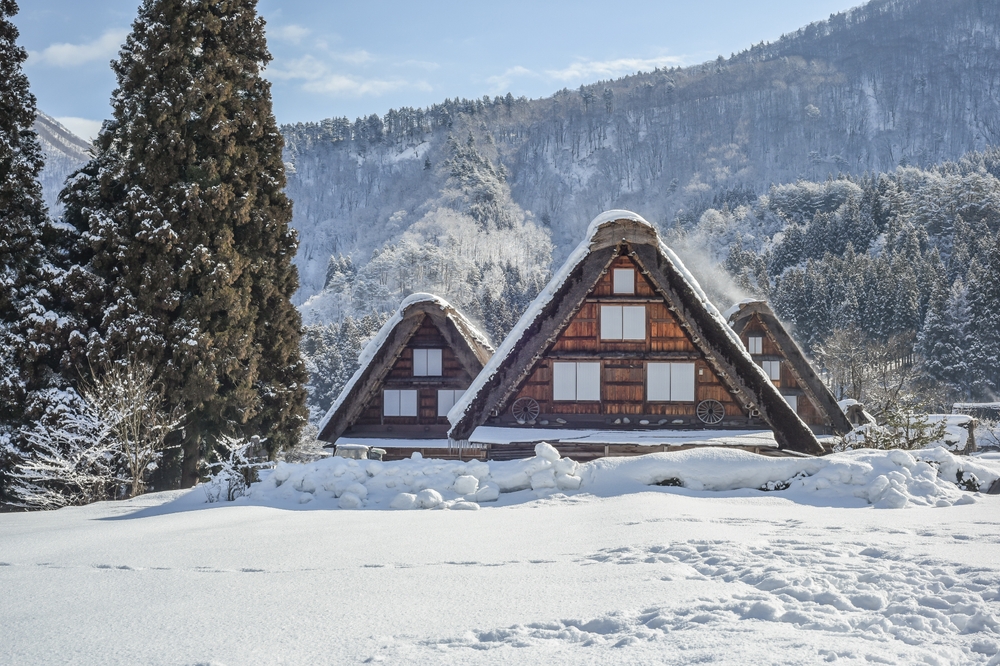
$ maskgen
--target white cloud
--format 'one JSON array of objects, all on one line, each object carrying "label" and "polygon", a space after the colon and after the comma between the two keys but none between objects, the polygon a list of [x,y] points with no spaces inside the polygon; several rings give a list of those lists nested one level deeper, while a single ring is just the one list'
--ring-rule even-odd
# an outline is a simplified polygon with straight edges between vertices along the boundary
[{"label": "white cloud", "polygon": [[580,61],[558,70],[546,70],[545,74],[549,77],[558,81],[587,81],[614,78],[640,71],[649,71],[659,67],[671,67],[686,64],[686,59],[678,56],[663,56],[655,58],[625,58],[603,61]]},{"label": "white cloud", "polygon": [[128,35],[128,30],[115,29],[107,31],[95,40],[87,43],[79,44],[60,43],[51,45],[40,51],[29,52],[29,62],[33,64],[39,63],[59,67],[72,67],[96,60],[109,60],[115,56]]},{"label": "white cloud", "polygon": [[276,26],[267,30],[267,37],[298,44],[312,32],[303,26],[293,24],[282,26]]},{"label": "white cloud", "polygon": [[303,81],[302,89],[307,92],[326,94],[337,96],[378,96],[396,90],[406,88],[422,90],[431,90],[430,85],[423,81],[415,81],[398,78],[364,78],[332,70],[328,64],[310,55],[301,58],[284,62],[268,68],[267,75],[271,80]]},{"label": "white cloud", "polygon": [[510,90],[515,79],[532,78],[563,84],[574,82],[588,83],[601,79],[610,79],[641,71],[649,71],[659,67],[667,67],[688,64],[685,58],[674,56],[665,56],[653,58],[625,58],[603,61],[580,60],[562,69],[552,69],[541,71],[536,71],[520,66],[511,67],[501,74],[489,77],[487,81],[493,94],[501,94]]},{"label": "white cloud", "polygon": [[346,53],[336,53],[330,54],[336,59],[350,64],[357,65],[364,64],[373,61],[374,57],[368,52],[364,50],[357,50],[357,51]]},{"label": "white cloud", "polygon": [[503,73],[496,76],[488,77],[487,82],[494,94],[504,93],[510,90],[512,79],[528,76],[538,77],[538,74],[522,66],[516,66],[508,69]]},{"label": "white cloud", "polygon": [[56,117],[55,120],[61,124],[78,137],[90,141],[96,139],[102,126],[102,121],[88,119],[76,117]]}]

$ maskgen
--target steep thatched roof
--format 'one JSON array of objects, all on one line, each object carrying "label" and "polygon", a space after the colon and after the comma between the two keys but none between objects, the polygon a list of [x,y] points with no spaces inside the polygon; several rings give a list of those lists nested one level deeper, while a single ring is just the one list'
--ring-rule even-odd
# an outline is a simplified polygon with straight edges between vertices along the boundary
[{"label": "steep thatched roof", "polygon": [[773,431],[779,447],[812,454],[822,453],[822,449],[813,433],[788,404],[761,368],[755,364],[741,342],[673,251],[661,241],[655,229],[638,214],[621,210],[604,213],[591,223],[586,240],[581,243],[531,305],[466,393],[448,415],[453,426],[448,435],[454,440],[467,440],[475,428],[484,423],[489,414],[503,411],[535,364],[554,342],[581,305],[602,274],[623,249],[627,248],[631,257],[665,300],[706,360],[737,400],[749,409],[756,410]]},{"label": "steep thatched roof", "polygon": [[395,313],[383,326],[365,348],[359,358],[360,366],[348,382],[321,422],[319,440],[334,441],[356,420],[373,394],[379,390],[387,374],[423,321],[425,316],[429,316],[446,340],[469,375],[475,377],[491,357],[493,349],[487,338],[460,312],[443,299],[432,294],[418,293],[406,298]]},{"label": "steep thatched roof", "polygon": [[788,366],[799,385],[827,423],[837,434],[844,435],[852,430],[851,424],[828,387],[822,381],[800,347],[790,335],[767,303],[759,300],[741,302],[732,309],[729,318],[729,323],[737,334],[741,334],[756,315],[770,338],[788,362]]}]

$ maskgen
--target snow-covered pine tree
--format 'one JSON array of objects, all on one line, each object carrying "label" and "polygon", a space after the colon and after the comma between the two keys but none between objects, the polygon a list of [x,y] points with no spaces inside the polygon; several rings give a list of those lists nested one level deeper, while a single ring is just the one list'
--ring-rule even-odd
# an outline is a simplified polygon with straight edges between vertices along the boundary
[{"label": "snow-covered pine tree", "polygon": [[982,263],[973,260],[968,277],[968,303],[970,318],[968,330],[970,340],[969,363],[974,379],[974,390],[978,398],[993,399],[1000,391],[1000,334],[1000,241],[1000,234],[993,239],[992,247],[982,258]]},{"label": "snow-covered pine tree", "polygon": [[35,97],[30,93],[28,81],[21,68],[28,55],[17,43],[18,31],[10,20],[20,9],[14,0],[0,0],[0,502],[4,501],[6,484],[4,473],[11,463],[3,452],[18,443],[18,430],[24,424],[31,392],[40,388],[47,375],[36,363],[46,350],[43,341],[32,334],[36,328],[57,325],[45,319],[47,294],[39,289],[52,270],[42,237],[50,230],[38,177],[43,165],[41,148],[32,126],[36,116]]},{"label": "snow-covered pine tree", "polygon": [[269,60],[262,19],[256,14],[256,0],[145,0],[114,68],[119,84],[112,97],[113,117],[101,130],[95,159],[72,179],[63,194],[68,220],[90,243],[78,256],[85,270],[103,282],[107,308],[97,314],[77,298],[75,305],[92,323],[86,351],[91,363],[104,363],[131,353],[154,366],[169,406],[190,415],[184,431],[182,468],[170,481],[186,486],[196,483],[200,459],[219,437],[263,435],[273,451],[294,444],[305,421],[305,369],[298,351],[300,320],[289,299],[297,286],[297,273],[291,263],[297,242],[290,228],[291,203],[284,194],[285,176],[281,159],[282,141],[272,113],[269,86],[260,73]]}]

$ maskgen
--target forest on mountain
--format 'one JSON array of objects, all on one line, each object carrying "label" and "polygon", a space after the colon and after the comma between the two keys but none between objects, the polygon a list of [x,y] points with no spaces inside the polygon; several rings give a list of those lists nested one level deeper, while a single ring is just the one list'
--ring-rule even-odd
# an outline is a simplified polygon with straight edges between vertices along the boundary
[{"label": "forest on mountain", "polygon": [[[983,336],[968,329],[990,302],[981,290],[990,283],[990,250],[996,243],[996,155],[990,148],[1000,140],[1000,5],[980,0],[877,0],[780,38],[701,65],[641,73],[531,100],[506,96],[448,100],[425,109],[404,108],[353,120],[338,118],[282,127],[299,247],[300,290],[295,297],[312,336],[335,338],[345,321],[353,331],[361,318],[388,312],[408,293],[427,289],[454,301],[498,341],[552,270],[576,244],[593,215],[611,207],[635,210],[658,226],[723,309],[749,295],[769,298],[806,348],[821,360],[824,341],[854,327],[873,341],[896,340],[900,358],[926,358],[926,371],[951,387],[936,386],[930,399],[939,410],[954,398],[991,398],[998,384],[984,364]],[[329,402],[330,390],[310,401],[313,417]],[[341,351],[350,368],[355,346]],[[321,358],[307,351],[307,362],[323,365]]]}]

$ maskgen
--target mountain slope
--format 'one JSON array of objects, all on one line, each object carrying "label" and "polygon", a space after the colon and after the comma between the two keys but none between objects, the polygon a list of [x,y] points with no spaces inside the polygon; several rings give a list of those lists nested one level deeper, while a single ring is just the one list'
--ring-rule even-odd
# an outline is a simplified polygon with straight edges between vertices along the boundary
[{"label": "mountain slope", "polygon": [[294,224],[300,233],[300,303],[323,288],[328,256],[341,252],[363,266],[376,248],[397,241],[446,189],[449,136],[495,146],[497,164],[505,171],[513,202],[552,236],[557,260],[573,245],[592,216],[607,208],[629,207],[663,226],[693,224],[707,207],[749,202],[773,183],[825,179],[832,174],[890,170],[901,164],[930,165],[1000,141],[1000,3],[976,0],[877,0],[866,5],[804,28],[770,45],[761,44],[730,58],[681,69],[655,71],[559,92],[546,99],[447,100],[428,109],[402,109],[353,122],[341,119],[284,127],[290,194],[296,203]]},{"label": "mountain slope", "polygon": [[39,138],[45,160],[45,166],[40,176],[45,200],[51,214],[57,215],[61,207],[58,203],[57,198],[68,175],[85,164],[89,159],[90,144],[73,133],[48,115],[39,112],[33,127]]}]

